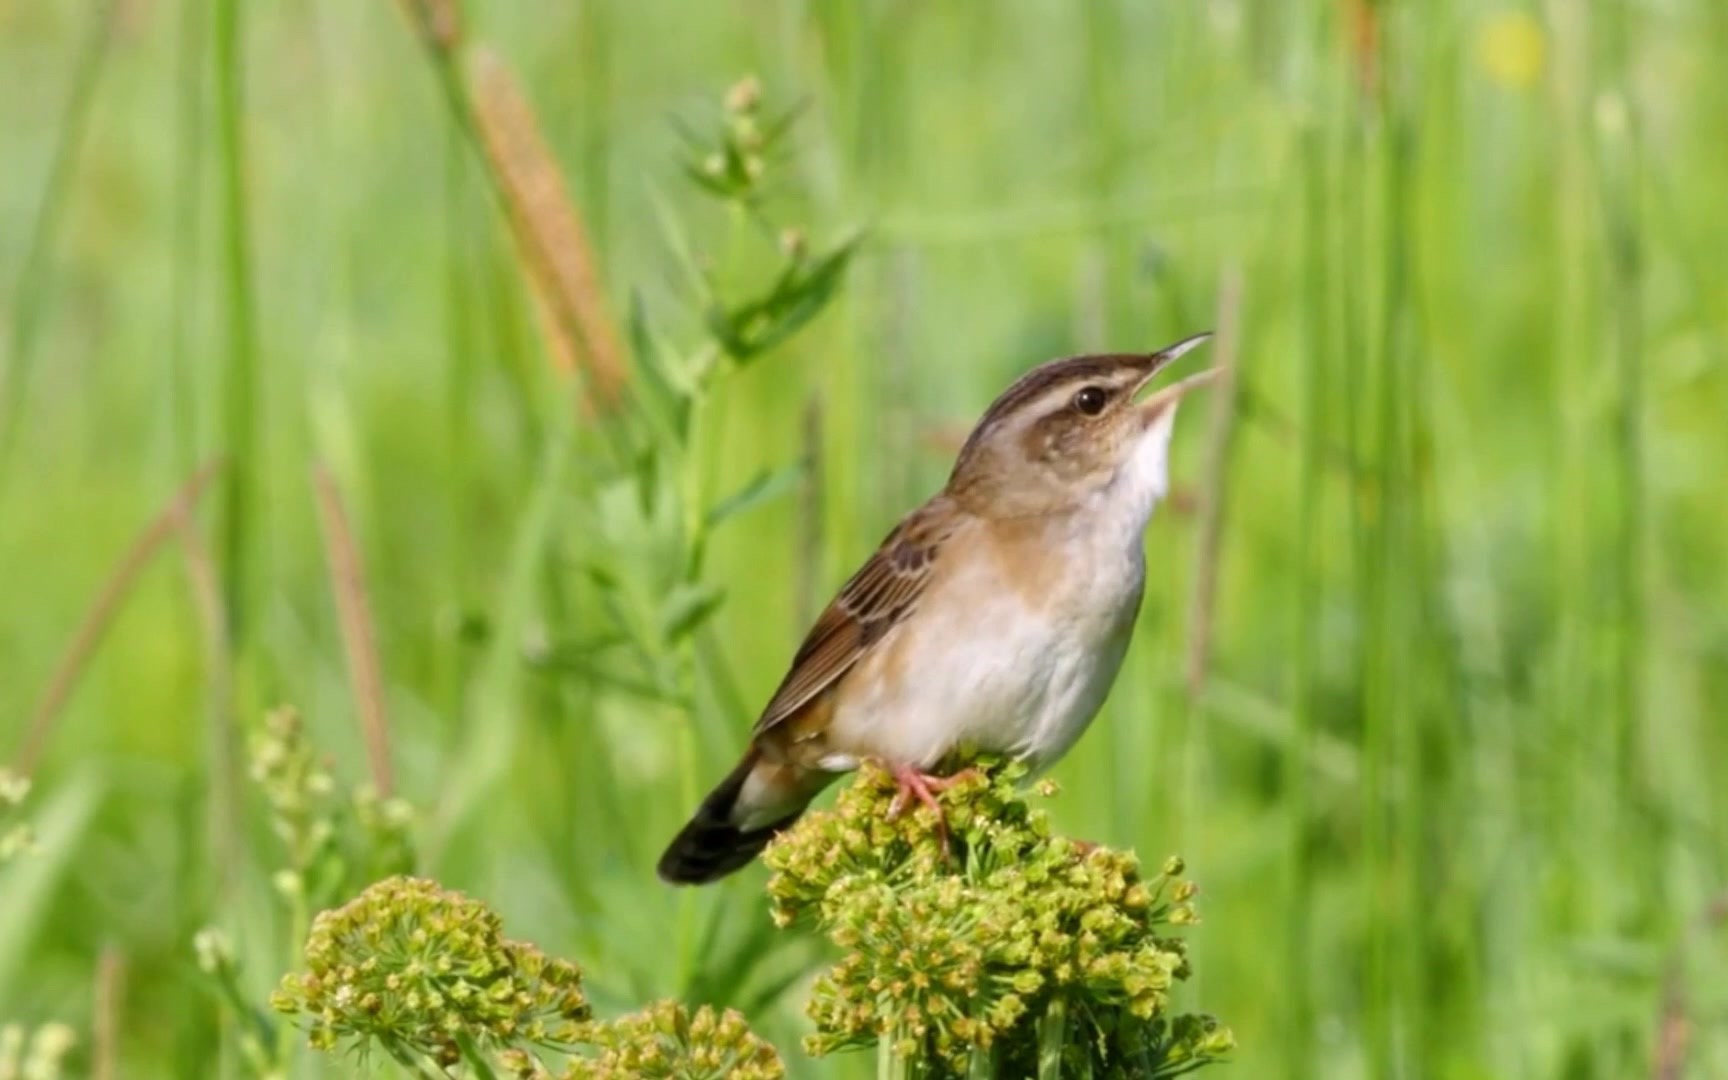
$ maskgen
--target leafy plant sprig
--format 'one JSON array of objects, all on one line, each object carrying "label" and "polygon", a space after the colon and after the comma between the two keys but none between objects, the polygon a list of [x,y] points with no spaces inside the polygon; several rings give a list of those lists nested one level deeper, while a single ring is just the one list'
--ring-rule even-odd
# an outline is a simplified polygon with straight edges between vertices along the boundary
[{"label": "leafy plant sprig", "polygon": [[716,201],[734,224],[717,258],[700,252],[681,216],[662,204],[661,215],[670,250],[690,287],[690,305],[699,314],[702,335],[680,345],[659,330],[640,296],[632,303],[628,332],[637,375],[634,408],[601,422],[614,427],[606,444],[616,467],[578,492],[585,520],[583,566],[609,619],[609,631],[580,642],[558,642],[532,659],[545,666],[627,694],[688,711],[694,696],[691,640],[723,604],[724,592],[703,575],[706,555],[714,529],[797,486],[799,466],[761,472],[732,493],[715,493],[709,439],[722,422],[724,379],[789,341],[834,300],[864,234],[853,228],[825,246],[813,245],[804,227],[775,219],[769,196],[797,110],[770,111],[759,82],[748,76],[724,94],[717,126],[703,133],[685,127],[685,173],[699,193]]}]

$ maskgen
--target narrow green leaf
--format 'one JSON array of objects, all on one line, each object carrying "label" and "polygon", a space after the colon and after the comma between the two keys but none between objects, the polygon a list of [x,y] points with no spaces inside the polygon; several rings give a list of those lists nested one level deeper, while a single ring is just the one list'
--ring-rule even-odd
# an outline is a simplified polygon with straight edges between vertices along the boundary
[{"label": "narrow green leaf", "polygon": [[663,639],[669,645],[681,641],[706,621],[719,607],[724,599],[724,589],[708,583],[684,583],[675,588],[662,606],[661,623]]},{"label": "narrow green leaf", "polygon": [[691,406],[686,379],[678,379],[669,367],[669,350],[654,334],[647,315],[646,306],[639,292],[632,290],[627,321],[627,333],[641,379],[643,405],[651,420],[682,443],[687,439]]},{"label": "narrow green leaf", "polygon": [[801,463],[775,470],[763,470],[737,491],[712,507],[707,514],[707,523],[710,529],[733,517],[743,514],[794,490],[801,478],[803,470]]},{"label": "narrow green leaf", "polygon": [[729,308],[716,301],[709,304],[707,320],[711,331],[730,355],[741,362],[751,360],[785,341],[818,315],[831,299],[843,279],[845,269],[864,238],[864,231],[855,229],[818,258],[792,261],[762,298]]}]

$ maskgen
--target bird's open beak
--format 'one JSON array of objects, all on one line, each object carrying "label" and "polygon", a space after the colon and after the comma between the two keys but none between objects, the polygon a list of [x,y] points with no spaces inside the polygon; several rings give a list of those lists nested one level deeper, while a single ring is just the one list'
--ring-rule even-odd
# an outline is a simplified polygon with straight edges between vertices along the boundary
[{"label": "bird's open beak", "polygon": [[[1160,389],[1139,403],[1137,408],[1144,422],[1148,424],[1192,390],[1215,381],[1223,372],[1223,368],[1212,368],[1187,377]],[[1152,364],[1141,384],[1142,387],[1169,364],[1210,339],[1212,333],[1206,332],[1186,338],[1154,354]]]},{"label": "bird's open beak", "polygon": [[1190,376],[1164,387],[1141,402],[1138,407],[1143,416],[1150,418],[1157,415],[1178,401],[1190,391],[1216,381],[1224,372],[1225,368],[1219,367],[1205,370]]}]

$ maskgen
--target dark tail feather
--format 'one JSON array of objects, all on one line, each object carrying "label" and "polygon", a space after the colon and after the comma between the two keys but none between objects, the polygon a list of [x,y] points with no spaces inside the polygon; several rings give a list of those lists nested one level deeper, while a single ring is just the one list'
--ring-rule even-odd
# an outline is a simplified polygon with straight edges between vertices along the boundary
[{"label": "dark tail feather", "polygon": [[762,851],[776,834],[791,824],[802,812],[802,807],[770,825],[744,831],[729,821],[745,782],[757,764],[757,754],[751,751],[701,804],[692,818],[673,840],[659,861],[657,872],[663,880],[672,884],[707,884],[734,872],[746,865]]}]

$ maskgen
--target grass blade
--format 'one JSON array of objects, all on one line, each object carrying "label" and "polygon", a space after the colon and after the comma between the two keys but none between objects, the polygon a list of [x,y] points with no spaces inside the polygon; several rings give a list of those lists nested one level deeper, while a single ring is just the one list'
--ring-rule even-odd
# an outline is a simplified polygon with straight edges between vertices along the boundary
[{"label": "grass blade", "polygon": [[223,229],[223,297],[226,322],[226,384],[224,389],[222,437],[232,464],[227,474],[221,533],[223,590],[228,626],[236,647],[243,651],[250,635],[248,583],[253,555],[253,501],[258,497],[262,474],[257,408],[258,356],[250,245],[249,208],[246,180],[244,29],[241,0],[216,0],[214,11],[215,90]]},{"label": "grass blade", "polygon": [[107,58],[115,20],[116,0],[104,0],[90,9],[91,24],[84,47],[73,68],[72,87],[66,110],[58,127],[59,136],[14,293],[7,361],[0,369],[0,483],[4,482],[22,414],[41,318],[47,303],[48,262],[58,239],[66,205],[86,137],[96,89]]}]

